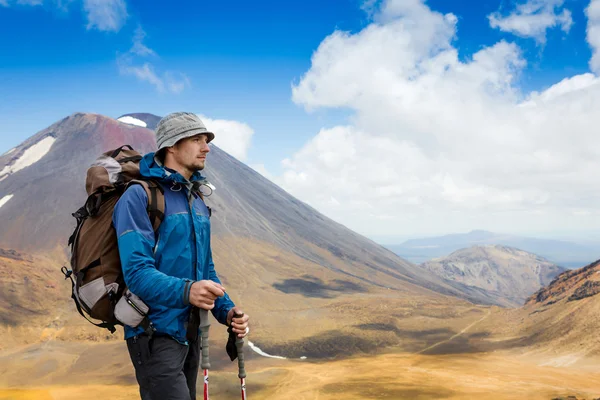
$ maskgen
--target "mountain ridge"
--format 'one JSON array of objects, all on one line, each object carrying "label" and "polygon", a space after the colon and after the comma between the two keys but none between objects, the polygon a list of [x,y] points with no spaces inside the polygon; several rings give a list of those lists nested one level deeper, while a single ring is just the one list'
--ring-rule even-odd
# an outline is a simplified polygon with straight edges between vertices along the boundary
[{"label": "mountain ridge", "polygon": [[440,257],[446,256],[457,250],[475,245],[491,244],[496,245],[503,245],[516,248],[542,256],[554,263],[569,268],[578,268],[588,264],[599,256],[597,248],[600,243],[579,243],[562,240],[544,239],[501,233],[497,233],[484,230],[474,230],[467,233],[459,233],[419,239],[409,239],[398,245],[389,244],[385,246],[407,260],[419,264]]},{"label": "mountain ridge", "polygon": [[433,259],[419,266],[445,279],[462,283],[471,287],[477,287],[487,292],[495,300],[494,304],[502,306],[518,307],[523,305],[529,296],[540,288],[550,283],[554,277],[566,270],[541,257],[509,246],[493,245],[476,245],[468,248],[458,250],[445,257]]}]

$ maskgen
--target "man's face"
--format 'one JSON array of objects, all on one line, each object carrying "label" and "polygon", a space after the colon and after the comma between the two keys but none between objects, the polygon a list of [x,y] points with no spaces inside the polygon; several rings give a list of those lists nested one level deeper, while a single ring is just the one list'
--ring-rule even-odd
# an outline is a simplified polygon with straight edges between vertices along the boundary
[{"label": "man's face", "polygon": [[192,172],[203,170],[205,166],[206,157],[210,150],[207,140],[207,135],[202,134],[183,139],[177,142],[173,148],[173,157],[176,162],[183,167]]}]

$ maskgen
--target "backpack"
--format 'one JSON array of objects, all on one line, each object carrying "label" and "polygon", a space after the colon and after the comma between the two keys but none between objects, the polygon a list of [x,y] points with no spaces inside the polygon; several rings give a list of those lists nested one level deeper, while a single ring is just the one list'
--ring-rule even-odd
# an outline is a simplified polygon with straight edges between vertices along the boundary
[{"label": "backpack", "polygon": [[[115,325],[143,326],[147,330],[154,329],[146,316],[148,308],[141,300],[127,289],[125,284],[120,261],[117,237],[112,221],[113,210],[118,200],[129,186],[136,184],[143,186],[148,196],[148,215],[156,233],[164,217],[165,204],[163,188],[156,182],[151,180],[142,180],[138,165],[143,156],[127,144],[119,148],[102,154],[87,170],[86,187],[88,197],[84,205],[73,214],[77,221],[77,225],[68,242],[71,249],[70,270],[64,265],[61,270],[66,279],[70,279],[72,284],[71,296],[79,313],[95,326],[108,329],[112,333],[116,332]],[[94,323],[88,316],[103,322]]]}]

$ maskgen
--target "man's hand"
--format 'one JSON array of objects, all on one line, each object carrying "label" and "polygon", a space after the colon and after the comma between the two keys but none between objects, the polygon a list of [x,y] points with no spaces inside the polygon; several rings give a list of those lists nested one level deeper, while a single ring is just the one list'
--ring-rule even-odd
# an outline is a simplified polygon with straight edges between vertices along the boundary
[{"label": "man's hand", "polygon": [[[243,338],[248,334],[249,330],[248,328],[249,316],[243,312],[240,308],[234,306],[228,313],[227,317],[227,321],[228,325],[231,325],[233,332],[235,332],[239,338]],[[236,317],[236,315],[244,315],[241,317]]]},{"label": "man's hand", "polygon": [[214,302],[216,298],[223,296],[225,292],[225,288],[220,284],[210,280],[201,280],[193,283],[190,289],[189,300],[191,304],[201,309],[210,310],[214,308]]}]

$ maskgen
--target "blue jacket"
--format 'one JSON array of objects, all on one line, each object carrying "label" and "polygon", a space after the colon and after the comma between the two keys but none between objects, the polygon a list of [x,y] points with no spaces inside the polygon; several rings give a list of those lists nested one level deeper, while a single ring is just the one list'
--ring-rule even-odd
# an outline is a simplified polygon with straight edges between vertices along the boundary
[{"label": "blue jacket", "polygon": [[[134,185],[128,188],[116,204],[113,215],[113,223],[116,231],[124,279],[127,287],[149,306],[149,319],[154,325],[157,333],[169,335],[182,343],[186,343],[186,328],[190,310],[189,295],[191,284],[198,280],[210,280],[221,283],[214,269],[210,240],[210,221],[207,207],[201,199],[191,194],[189,188],[191,184],[177,172],[167,169],[154,159],[154,152],[144,156],[140,163],[140,173],[145,178],[151,178],[159,182],[164,189],[165,203],[165,214],[156,236],[147,213],[148,197],[142,186]],[[235,306],[227,294],[216,300],[212,312],[214,317],[222,324],[226,324],[227,313]],[[141,327],[133,328],[125,326],[125,340],[145,331]],[[198,172],[189,181],[206,181]]]}]

